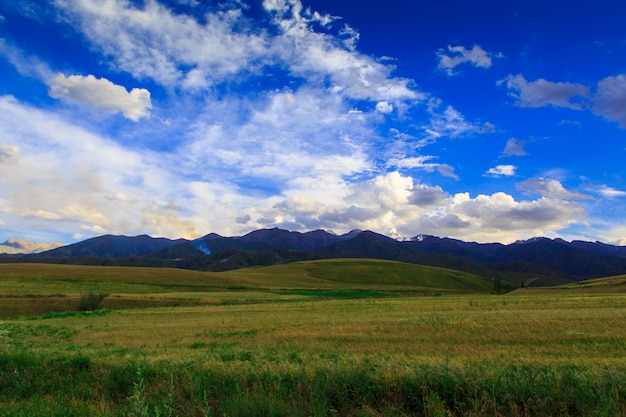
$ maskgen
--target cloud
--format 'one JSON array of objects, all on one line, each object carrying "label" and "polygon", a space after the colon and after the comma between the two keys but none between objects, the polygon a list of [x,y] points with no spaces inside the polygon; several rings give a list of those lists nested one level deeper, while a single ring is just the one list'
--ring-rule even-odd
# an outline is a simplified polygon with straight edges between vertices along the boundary
[{"label": "cloud", "polygon": [[576,98],[586,98],[589,94],[589,87],[579,84],[563,82],[551,82],[544,79],[539,79],[532,82],[527,81],[521,74],[516,75],[510,75],[506,78],[498,82],[498,85],[505,84],[508,89],[513,91],[508,94],[518,100],[517,105],[523,107],[541,107],[550,105],[578,110],[583,108],[581,102],[571,101]]},{"label": "cloud", "polygon": [[500,58],[504,55],[500,53],[494,54],[486,51],[478,45],[474,45],[471,50],[467,50],[464,46],[454,46],[448,45],[447,52],[443,49],[441,49],[436,53],[439,60],[438,68],[445,71],[449,76],[455,74],[454,70],[458,65],[467,64],[479,68],[490,68],[492,65],[492,57]]},{"label": "cloud", "polygon": [[480,134],[493,133],[495,130],[495,126],[488,122],[481,124],[474,123],[467,121],[461,113],[449,105],[445,105],[441,100],[431,97],[428,101],[427,110],[430,115],[429,124],[423,127],[425,132],[431,140],[435,140],[442,137],[456,138],[476,134]]},{"label": "cloud", "polygon": [[421,233],[485,242],[511,242],[519,239],[550,234],[554,231],[582,222],[587,213],[576,202],[546,197],[529,201],[517,201],[508,194],[479,195],[473,198],[467,193],[450,195],[439,186],[431,186],[417,182],[410,177],[393,172],[365,181],[347,185],[346,193],[334,202],[289,196],[270,207],[259,211],[264,214],[253,223],[261,227],[288,225],[295,229],[326,228],[344,232],[346,227],[375,230],[389,235],[410,236]]},{"label": "cloud", "polygon": [[501,155],[508,156],[521,156],[528,155],[524,149],[525,142],[520,141],[514,138],[510,138],[507,142],[503,151]]},{"label": "cloud", "polygon": [[577,203],[546,198],[530,201],[517,201],[511,196],[504,193],[496,193],[490,196],[486,195],[480,195],[473,199],[465,192],[454,196],[448,211],[456,215],[461,219],[471,224],[473,228],[484,228],[484,233],[503,234],[510,232],[522,234],[530,232],[531,237],[543,235],[545,230],[557,230],[576,222],[578,218],[585,216],[585,212]]},{"label": "cloud", "polygon": [[621,74],[614,77],[607,77],[600,81],[596,92],[592,100],[592,112],[609,120],[618,122],[621,128],[626,128],[626,74]]},{"label": "cloud", "polygon": [[47,64],[35,57],[25,55],[23,51],[7,42],[5,39],[0,38],[0,55],[4,56],[18,72],[24,76],[42,80],[46,80],[52,77],[53,73]]},{"label": "cloud", "polygon": [[459,177],[455,174],[455,168],[449,165],[445,164],[442,164],[437,166],[437,171],[443,176],[452,178],[459,181]]},{"label": "cloud", "polygon": [[17,146],[4,145],[0,145],[0,164],[16,164],[20,158],[20,154],[19,147]]},{"label": "cloud", "polygon": [[516,189],[529,193],[538,193],[542,195],[553,199],[576,200],[583,200],[590,199],[590,196],[579,193],[566,190],[558,180],[543,178],[532,178],[516,184]]},{"label": "cloud", "polygon": [[599,186],[594,186],[589,188],[590,191],[596,193],[605,198],[617,198],[626,197],[626,191],[615,189],[617,188],[610,187],[606,185],[601,185]]},{"label": "cloud", "polygon": [[[340,233],[356,227],[405,236],[427,233],[481,241],[509,241],[544,233],[581,221],[586,214],[576,203],[547,197],[521,202],[506,194],[472,197],[463,193],[452,195],[445,189],[403,172],[415,169],[458,179],[453,166],[418,151],[434,141],[494,132],[495,125],[469,120],[452,106],[418,90],[412,80],[394,76],[390,60],[357,53],[358,33],[333,17],[313,12],[296,0],[265,0],[263,10],[248,10],[238,1],[202,6],[203,13],[186,14],[186,6],[173,11],[158,1],[129,2],[125,0],[55,0],[57,23],[70,24],[110,71],[147,83],[159,98],[159,117],[148,118],[150,95],[143,102],[124,87],[93,76],[65,75],[36,70],[37,62],[21,59],[20,64],[41,80],[48,80],[50,91],[62,99],[143,120],[139,131],[109,118],[91,134],[88,120],[75,121],[74,107],[57,114],[6,96],[0,98],[0,133],[3,161],[0,165],[0,215],[13,230],[39,229],[69,236],[109,233],[139,234],[190,238],[210,232],[236,236],[258,227],[284,226],[294,230],[333,229]],[[482,66],[479,55],[468,54],[462,64]],[[389,134],[389,125],[406,127]],[[490,224],[491,210],[498,221]]]},{"label": "cloud", "polygon": [[85,76],[73,75],[67,77],[61,73],[47,81],[49,88],[49,95],[54,98],[67,100],[74,103],[102,109],[111,113],[121,112],[128,119],[136,121],[144,117],[149,117],[151,107],[150,92],[145,89],[134,88],[129,92],[123,87],[115,84],[104,78],[96,78],[92,75]]},{"label": "cloud", "polygon": [[517,167],[513,165],[498,165],[496,166],[491,168],[487,171],[485,173],[486,176],[498,177],[507,176],[514,176],[516,171]]},{"label": "cloud", "polygon": [[55,4],[70,22],[78,26],[89,41],[119,70],[128,72],[138,79],[151,78],[163,86],[191,89],[202,89],[220,82],[224,77],[256,68],[255,61],[268,51],[261,36],[249,32],[237,33],[233,27],[237,25],[247,26],[239,9],[223,10],[216,13],[207,13],[203,23],[186,14],[176,14],[154,0],[145,1],[142,7],[133,7],[129,2],[120,0],[109,0],[104,3],[85,0],[56,0]]},{"label": "cloud", "polygon": [[387,114],[392,112],[393,110],[393,105],[392,105],[386,101],[381,101],[376,104],[376,110],[381,113]]},{"label": "cloud", "polygon": [[[224,83],[237,82],[253,77],[263,78],[263,68],[287,69],[293,76],[322,85],[330,79],[332,88],[349,98],[379,101],[419,100],[422,95],[409,87],[410,80],[390,77],[393,67],[384,65],[369,56],[357,53],[350,46],[356,39],[356,32],[343,26],[337,33],[326,35],[312,30],[315,25],[330,27],[336,18],[316,13],[304,8],[299,0],[287,1],[264,1],[263,6],[269,14],[271,30],[258,30],[241,11],[237,2],[225,4],[223,8],[207,12],[201,20],[185,14],[176,14],[155,1],[145,1],[143,7],[133,7],[126,1],[108,0],[106,6],[87,0],[74,1],[56,0],[55,4],[63,11],[67,19],[79,28],[93,45],[105,55],[118,70],[130,72],[136,79],[149,78],[164,86],[192,90],[201,90]],[[337,36],[348,37],[347,43],[337,44]]]}]

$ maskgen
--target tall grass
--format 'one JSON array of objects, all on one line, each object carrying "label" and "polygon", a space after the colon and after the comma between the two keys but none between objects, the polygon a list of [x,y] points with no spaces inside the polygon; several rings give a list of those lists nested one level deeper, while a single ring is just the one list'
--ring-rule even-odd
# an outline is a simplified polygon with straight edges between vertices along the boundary
[{"label": "tall grass", "polygon": [[549,365],[504,365],[500,362],[457,365],[446,364],[428,365],[407,363],[404,370],[393,374],[383,373],[363,362],[312,369],[285,366],[268,370],[260,366],[208,367],[196,362],[174,367],[164,362],[142,363],[95,364],[81,357],[38,358],[3,354],[0,358],[0,403],[3,416],[68,415],[93,416],[303,416],[486,416],[618,416],[626,413],[626,373],[623,369]]}]

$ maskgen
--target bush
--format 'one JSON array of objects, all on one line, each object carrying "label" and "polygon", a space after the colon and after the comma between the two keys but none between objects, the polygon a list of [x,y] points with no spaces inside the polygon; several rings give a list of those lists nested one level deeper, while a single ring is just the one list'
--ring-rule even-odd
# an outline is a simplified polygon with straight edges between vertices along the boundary
[{"label": "bush", "polygon": [[93,311],[98,309],[101,303],[108,295],[108,294],[90,292],[85,292],[81,293],[78,305],[78,311]]}]

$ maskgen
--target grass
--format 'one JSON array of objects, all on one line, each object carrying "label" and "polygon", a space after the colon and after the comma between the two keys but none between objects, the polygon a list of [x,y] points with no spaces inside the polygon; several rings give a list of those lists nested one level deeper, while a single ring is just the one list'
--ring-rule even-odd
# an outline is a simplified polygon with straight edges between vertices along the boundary
[{"label": "grass", "polygon": [[[437,288],[435,278],[398,273],[405,265],[389,264],[391,274],[398,274],[387,288],[381,280],[384,264],[374,263],[370,272],[364,262],[337,261],[328,264],[308,263],[247,271],[237,271],[214,280],[184,271],[174,283],[161,276],[133,276],[134,269],[111,271],[96,269],[89,279],[101,286],[94,291],[110,291],[134,281],[140,291],[157,288],[160,292],[127,293],[120,298],[114,292],[103,301],[104,309],[83,312],[67,310],[0,320],[0,416],[350,416],[626,416],[626,297],[601,280],[587,288],[566,288],[546,290],[517,290],[501,296],[462,289]],[[0,270],[15,295],[1,299],[37,302],[50,299],[75,301],[86,283],[70,275],[67,294],[38,292],[19,271]],[[32,273],[58,291],[53,274],[39,268]],[[362,282],[348,277],[341,282],[341,271],[361,269]],[[138,304],[113,309],[107,302],[133,300]],[[297,271],[306,271],[291,288],[286,285]],[[433,270],[445,281],[450,273]],[[177,308],[158,303],[179,301]],[[277,276],[274,284],[268,281],[273,273]]]},{"label": "grass", "polygon": [[243,304],[311,299],[344,298],[366,298],[392,296],[403,294],[481,293],[493,291],[493,282],[483,277],[451,270],[396,262],[358,259],[302,262],[218,273],[201,272],[178,269],[29,264],[0,264],[0,317],[13,317],[43,314],[71,310],[81,301],[81,294],[110,294],[102,303],[102,307],[110,309],[243,303]]}]

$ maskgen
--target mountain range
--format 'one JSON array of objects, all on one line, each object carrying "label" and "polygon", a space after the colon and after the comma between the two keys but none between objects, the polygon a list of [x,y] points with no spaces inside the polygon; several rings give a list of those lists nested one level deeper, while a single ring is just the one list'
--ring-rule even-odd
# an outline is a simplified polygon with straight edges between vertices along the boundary
[{"label": "mountain range", "polygon": [[475,273],[486,277],[504,279],[519,285],[539,286],[553,285],[599,277],[626,274],[626,247],[594,242],[577,241],[567,242],[561,239],[535,238],[510,244],[465,242],[460,240],[424,235],[419,235],[407,240],[399,240],[369,231],[356,230],[341,236],[321,230],[302,233],[273,228],[257,230],[243,236],[227,237],[212,233],[195,240],[156,238],[145,235],[131,237],[106,235],[36,253],[16,255],[0,254],[0,262],[33,262],[110,265],[172,267],[211,271],[217,271],[306,260],[336,258],[376,258],[441,267]]}]

